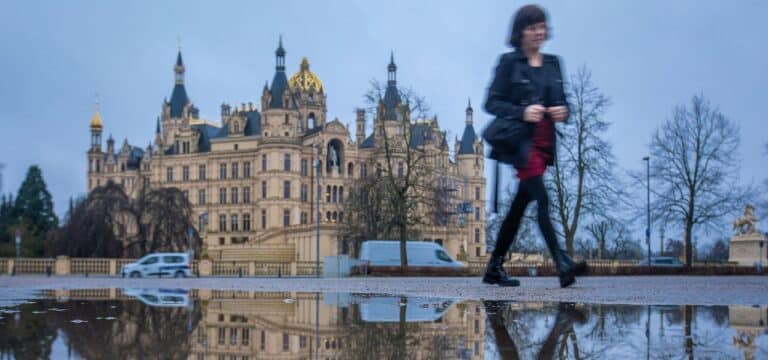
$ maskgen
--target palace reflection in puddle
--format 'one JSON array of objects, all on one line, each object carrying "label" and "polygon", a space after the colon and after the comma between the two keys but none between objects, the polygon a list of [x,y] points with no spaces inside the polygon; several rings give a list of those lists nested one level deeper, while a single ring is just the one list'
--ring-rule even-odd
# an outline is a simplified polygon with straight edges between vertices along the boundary
[{"label": "palace reflection in puddle", "polygon": [[87,359],[152,358],[235,360],[258,359],[463,359],[668,358],[768,358],[767,306],[653,306],[517,302],[501,301],[458,301],[449,299],[417,298],[364,294],[334,294],[165,289],[94,289],[43,291],[40,297],[0,303],[0,358],[83,358]]}]

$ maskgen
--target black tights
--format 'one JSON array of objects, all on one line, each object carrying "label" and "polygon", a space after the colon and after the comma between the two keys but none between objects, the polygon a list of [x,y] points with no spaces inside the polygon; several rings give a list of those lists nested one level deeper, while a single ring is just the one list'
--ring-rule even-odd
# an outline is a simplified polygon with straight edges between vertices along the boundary
[{"label": "black tights", "polygon": [[549,216],[549,201],[546,189],[543,182],[543,176],[536,176],[519,182],[517,192],[506,217],[499,231],[495,248],[493,252],[493,256],[501,257],[505,255],[508,251],[517,234],[525,210],[530,202],[536,201],[538,209],[537,216],[539,227],[550,251],[551,252],[559,247],[554,229]]}]

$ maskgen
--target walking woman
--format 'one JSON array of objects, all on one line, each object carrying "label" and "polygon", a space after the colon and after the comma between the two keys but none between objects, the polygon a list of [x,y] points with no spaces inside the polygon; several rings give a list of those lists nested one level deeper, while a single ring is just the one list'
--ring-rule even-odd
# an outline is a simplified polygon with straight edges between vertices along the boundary
[{"label": "walking woman", "polygon": [[553,55],[539,52],[548,36],[547,18],[544,10],[537,5],[527,5],[520,8],[515,15],[508,44],[515,50],[501,56],[494,78],[488,91],[485,107],[486,111],[502,121],[509,121],[520,129],[519,134],[503,151],[493,150],[490,157],[502,163],[512,164],[516,170],[519,182],[517,191],[508,213],[499,231],[495,248],[490,259],[483,279],[484,283],[502,286],[518,286],[520,281],[510,278],[503,270],[504,257],[516,235],[525,210],[531,201],[537,202],[537,216],[538,224],[557,269],[561,287],[567,287],[575,282],[575,276],[585,273],[588,267],[585,262],[575,263],[559,245],[549,214],[549,201],[543,178],[547,166],[553,164],[556,151],[555,124],[567,121],[569,111],[563,87],[563,79],[559,59]]}]

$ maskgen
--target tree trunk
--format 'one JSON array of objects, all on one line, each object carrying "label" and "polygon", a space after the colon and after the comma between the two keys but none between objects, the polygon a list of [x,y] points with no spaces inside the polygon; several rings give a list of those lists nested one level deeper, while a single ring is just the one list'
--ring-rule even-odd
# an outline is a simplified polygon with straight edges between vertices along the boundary
[{"label": "tree trunk", "polygon": [[401,271],[404,274],[406,271],[408,266],[408,262],[406,249],[407,235],[407,228],[405,224],[401,224],[399,228],[400,232],[399,234],[400,246]]},{"label": "tree trunk", "polygon": [[692,255],[694,250],[692,246],[692,232],[693,224],[689,216],[686,218],[685,229],[685,259],[686,267],[691,268],[693,263],[693,259]]}]

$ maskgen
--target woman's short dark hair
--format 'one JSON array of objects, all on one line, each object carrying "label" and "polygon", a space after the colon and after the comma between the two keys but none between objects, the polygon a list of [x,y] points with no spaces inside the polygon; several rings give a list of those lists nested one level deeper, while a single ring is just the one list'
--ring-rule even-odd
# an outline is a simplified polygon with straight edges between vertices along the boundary
[{"label": "woman's short dark hair", "polygon": [[[547,22],[547,16],[544,9],[537,5],[529,4],[518,9],[513,19],[508,45],[519,49],[524,29],[529,26],[538,23]],[[547,31],[547,39],[549,39],[549,31]]]}]

